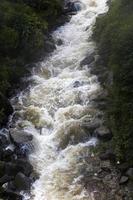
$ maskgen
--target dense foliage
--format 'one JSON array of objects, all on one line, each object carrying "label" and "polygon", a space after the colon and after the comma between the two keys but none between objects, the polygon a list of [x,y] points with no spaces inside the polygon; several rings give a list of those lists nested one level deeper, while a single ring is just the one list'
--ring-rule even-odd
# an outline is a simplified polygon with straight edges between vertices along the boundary
[{"label": "dense foliage", "polygon": [[[61,12],[61,0],[40,0],[42,1],[36,0],[1,0],[0,3],[0,91],[4,92],[4,93],[8,92],[9,88],[12,83],[14,84],[18,82],[19,76],[22,76],[26,69],[23,68],[24,64],[30,62],[36,55],[40,50],[44,48],[44,42],[45,38],[44,36],[47,32],[48,28],[51,23],[51,21],[55,21],[55,17]],[[11,82],[13,78],[16,82]]]},{"label": "dense foliage", "polygon": [[133,0],[116,0],[113,1],[109,11],[106,15],[99,17],[97,20],[94,37],[98,44],[99,52],[103,61],[106,67],[113,72],[113,84],[109,88],[109,103],[107,112],[108,116],[108,122],[111,128],[114,135],[113,143],[115,148],[115,152],[120,160],[128,161],[128,162],[133,164],[133,103],[133,11]]},{"label": "dense foliage", "polygon": [[[59,17],[62,12],[62,0],[0,0],[0,95],[9,96],[11,91],[19,85],[20,78],[28,73],[28,68],[24,66],[29,63],[36,60],[41,55],[46,51],[47,45],[45,45],[47,41],[48,37],[47,38],[49,28],[55,23],[55,19]],[[0,101],[2,109],[0,107],[0,123],[1,123],[4,110]]]}]

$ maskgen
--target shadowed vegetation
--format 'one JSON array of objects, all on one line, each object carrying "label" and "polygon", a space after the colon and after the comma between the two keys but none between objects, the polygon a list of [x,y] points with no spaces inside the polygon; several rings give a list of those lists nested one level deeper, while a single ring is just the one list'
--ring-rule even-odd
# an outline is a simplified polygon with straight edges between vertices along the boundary
[{"label": "shadowed vegetation", "polygon": [[104,62],[104,66],[106,66],[109,70],[113,72],[113,84],[109,88],[109,101],[107,113],[108,119],[108,123],[112,130],[114,137],[113,143],[118,159],[123,161],[127,161],[133,165],[133,144],[132,146],[133,140],[133,11],[133,0],[117,0],[112,3],[108,14],[97,19],[97,21],[94,33],[94,37],[97,42],[99,51],[101,58]]},{"label": "shadowed vegetation", "polygon": [[[9,96],[11,92],[14,88],[17,88],[19,84],[20,78],[29,73],[28,68],[29,67],[25,67],[27,63],[34,62],[38,58],[44,54],[47,47],[44,43],[48,40],[48,36],[47,38],[49,28],[56,23],[56,19],[61,15],[62,11],[62,2],[64,1],[58,0],[1,0],[0,3],[0,93],[4,94],[5,96]],[[1,113],[0,117],[1,118],[2,115]],[[0,111],[2,113],[4,111]]]}]

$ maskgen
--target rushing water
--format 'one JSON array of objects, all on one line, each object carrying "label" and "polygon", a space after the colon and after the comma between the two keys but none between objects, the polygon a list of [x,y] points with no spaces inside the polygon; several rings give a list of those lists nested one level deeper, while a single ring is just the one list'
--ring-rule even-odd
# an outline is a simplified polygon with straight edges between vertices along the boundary
[{"label": "rushing water", "polygon": [[83,182],[81,181],[87,172],[89,165],[87,158],[89,151],[89,145],[96,145],[97,139],[95,138],[90,138],[90,134],[83,128],[85,124],[93,119],[98,112],[91,104],[91,99],[94,98],[101,89],[96,76],[92,75],[86,65],[81,68],[80,63],[86,55],[95,51],[95,47],[91,38],[92,32],[92,28],[98,15],[107,11],[106,0],[81,0],[82,8],[77,14],[72,16],[70,22],[59,28],[53,33],[53,38],[56,40],[61,39],[63,43],[61,46],[57,46],[57,49],[38,66],[39,69],[34,71],[32,78],[34,84],[31,85],[28,91],[22,92],[18,99],[18,103],[14,102],[15,113],[18,119],[15,123],[13,130],[22,132],[31,133],[34,137],[33,141],[34,145],[34,151],[30,156],[30,160],[39,175],[39,179],[33,184],[30,199],[35,200],[93,200],[93,195],[88,193],[84,186]]}]

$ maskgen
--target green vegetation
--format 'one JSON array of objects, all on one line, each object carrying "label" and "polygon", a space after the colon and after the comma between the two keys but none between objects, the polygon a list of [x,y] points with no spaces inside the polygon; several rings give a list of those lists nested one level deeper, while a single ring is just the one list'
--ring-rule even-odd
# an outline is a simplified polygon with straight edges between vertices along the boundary
[{"label": "green vegetation", "polygon": [[129,163],[133,164],[133,11],[133,0],[115,0],[112,4],[109,11],[106,15],[102,16],[97,19],[96,27],[94,33],[94,38],[97,42],[100,56],[108,70],[113,72],[113,84],[109,88],[109,103],[107,113],[108,119],[108,123],[112,130],[114,136],[113,143],[118,159],[129,162]]},{"label": "green vegetation", "polygon": [[[44,54],[47,47],[45,47],[45,43],[47,39],[48,30],[55,24],[55,20],[59,17],[62,12],[62,0],[0,0],[0,92],[6,96],[10,96],[10,91],[17,87],[21,78],[29,72],[28,67],[27,69],[26,64],[33,62],[31,61],[36,61],[36,58],[39,58],[40,55]],[[3,110],[0,110],[0,121],[2,120],[2,116]]]}]

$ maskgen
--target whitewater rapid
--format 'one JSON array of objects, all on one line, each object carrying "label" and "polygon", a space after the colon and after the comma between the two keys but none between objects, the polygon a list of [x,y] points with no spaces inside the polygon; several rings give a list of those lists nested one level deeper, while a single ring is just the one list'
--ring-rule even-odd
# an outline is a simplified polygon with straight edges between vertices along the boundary
[{"label": "whitewater rapid", "polygon": [[75,15],[73,15],[70,21],[56,30],[52,35],[55,41],[62,40],[62,45],[57,46],[56,50],[37,66],[37,70],[33,70],[33,75],[31,78],[33,83],[27,91],[22,92],[18,99],[18,102],[13,105],[19,119],[15,122],[15,126],[14,130],[24,131],[33,135],[33,151],[30,156],[30,160],[35,170],[39,175],[39,179],[33,184],[30,197],[24,197],[33,200],[93,200],[93,194],[88,193],[82,180],[90,167],[87,157],[89,153],[89,146],[97,144],[97,139],[93,137],[84,129],[84,125],[96,117],[98,111],[91,104],[91,99],[95,97],[100,92],[101,88],[96,76],[90,73],[90,69],[86,66],[80,66],[80,62],[88,55],[95,51],[95,46],[91,38],[94,24],[98,15],[107,11],[106,0],[79,0],[82,4],[82,10]]}]

